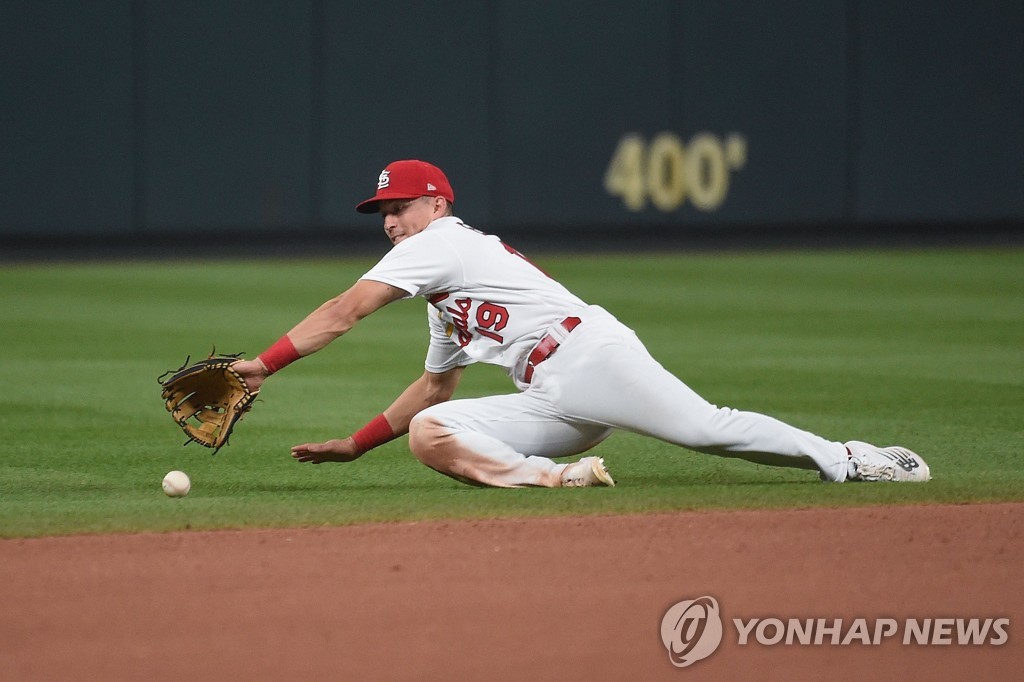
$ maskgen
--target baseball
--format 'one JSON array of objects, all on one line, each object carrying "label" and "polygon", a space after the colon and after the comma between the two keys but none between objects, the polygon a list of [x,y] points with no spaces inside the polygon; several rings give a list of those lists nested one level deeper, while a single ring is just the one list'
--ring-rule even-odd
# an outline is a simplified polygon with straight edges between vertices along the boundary
[{"label": "baseball", "polygon": [[183,497],[189,493],[191,486],[191,482],[187,474],[181,471],[174,470],[166,474],[162,482],[162,487],[165,494],[171,497]]}]

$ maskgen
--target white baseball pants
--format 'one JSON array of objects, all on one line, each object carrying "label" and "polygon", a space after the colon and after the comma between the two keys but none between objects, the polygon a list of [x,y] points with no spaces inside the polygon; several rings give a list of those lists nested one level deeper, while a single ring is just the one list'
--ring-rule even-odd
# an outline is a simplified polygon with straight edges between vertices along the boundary
[{"label": "white baseball pants", "polygon": [[428,408],[415,417],[410,428],[410,448],[418,459],[433,469],[467,483],[499,487],[560,486],[560,475],[565,466],[550,459],[588,451],[618,429],[650,436],[696,451],[772,465],[817,469],[829,480],[842,481],[846,479],[848,456],[844,445],[793,427],[769,416],[711,405],[663,367],[647,351],[634,332],[598,306],[592,306],[579,315],[583,321],[548,359],[537,366],[532,382],[522,393],[450,401]]}]

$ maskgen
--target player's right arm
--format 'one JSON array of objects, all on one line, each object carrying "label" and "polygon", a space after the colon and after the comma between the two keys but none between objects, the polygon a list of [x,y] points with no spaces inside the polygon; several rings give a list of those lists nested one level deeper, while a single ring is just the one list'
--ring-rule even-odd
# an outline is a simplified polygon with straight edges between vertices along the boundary
[{"label": "player's right arm", "polygon": [[[413,417],[427,407],[450,400],[461,378],[464,367],[457,367],[440,373],[426,372],[406,388],[402,393],[377,419],[384,419],[386,426],[392,431],[389,438],[395,438],[408,433],[410,423]],[[334,439],[320,443],[306,443],[292,447],[292,455],[297,461],[316,464],[327,462],[347,462],[355,460],[365,452],[354,435],[341,439]]]},{"label": "player's right arm", "polygon": [[408,432],[411,419],[421,411],[433,405],[449,400],[455,392],[465,367],[457,367],[444,372],[438,373],[426,371],[401,394],[383,413],[396,435],[403,435]]}]

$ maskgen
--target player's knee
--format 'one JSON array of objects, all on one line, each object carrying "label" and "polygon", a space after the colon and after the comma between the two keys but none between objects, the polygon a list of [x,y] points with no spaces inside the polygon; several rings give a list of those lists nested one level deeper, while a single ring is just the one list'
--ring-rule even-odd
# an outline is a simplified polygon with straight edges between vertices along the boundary
[{"label": "player's knee", "polygon": [[473,485],[490,485],[488,481],[480,479],[478,472],[466,467],[467,451],[460,447],[451,427],[437,417],[421,413],[415,417],[410,424],[410,450],[421,463],[438,472],[461,482]]},{"label": "player's knee", "polygon": [[409,432],[409,447],[414,456],[422,462],[429,465],[437,459],[443,447],[444,437],[448,430],[436,419],[421,413],[415,416],[410,423]]}]

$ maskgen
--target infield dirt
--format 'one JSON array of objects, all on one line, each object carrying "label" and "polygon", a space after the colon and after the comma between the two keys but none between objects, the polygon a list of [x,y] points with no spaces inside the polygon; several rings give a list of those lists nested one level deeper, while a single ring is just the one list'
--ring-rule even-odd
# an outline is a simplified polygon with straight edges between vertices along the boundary
[{"label": "infield dirt", "polygon": [[[681,680],[694,675],[704,679],[1018,679],[1024,660],[1016,631],[1024,617],[1021,577],[1024,504],[687,513],[640,516],[381,524],[333,528],[61,537],[0,540],[0,678],[16,680],[61,679],[153,680],[296,679]],[[845,619],[1009,618],[1007,643],[905,645],[895,636],[877,645],[738,645],[732,618]],[[671,666],[660,636],[661,617],[674,602],[711,594],[720,604],[727,632],[717,652],[684,670]]]}]

